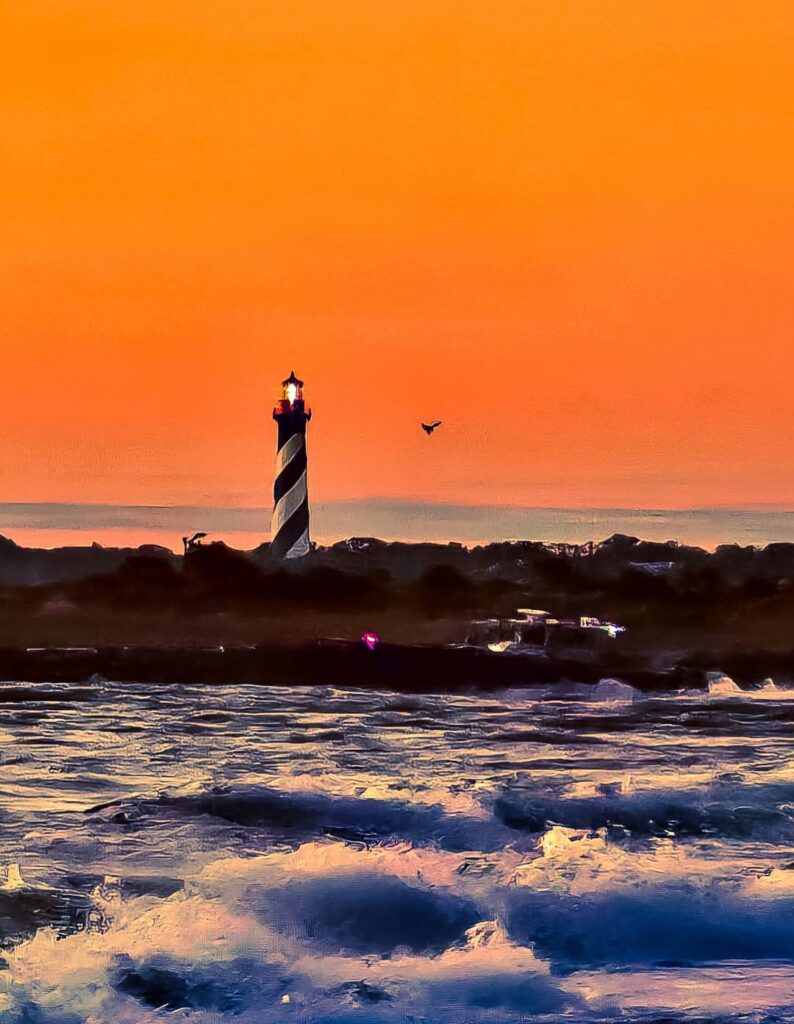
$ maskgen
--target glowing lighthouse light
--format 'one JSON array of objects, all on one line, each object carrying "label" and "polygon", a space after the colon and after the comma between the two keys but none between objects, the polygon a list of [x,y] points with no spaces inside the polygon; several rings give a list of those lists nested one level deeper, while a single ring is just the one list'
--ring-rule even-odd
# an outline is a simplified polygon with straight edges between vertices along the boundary
[{"label": "glowing lighthouse light", "polygon": [[286,401],[290,407],[294,406],[295,402],[303,399],[303,382],[296,377],[293,370],[289,377],[282,382],[283,394],[283,401]]}]

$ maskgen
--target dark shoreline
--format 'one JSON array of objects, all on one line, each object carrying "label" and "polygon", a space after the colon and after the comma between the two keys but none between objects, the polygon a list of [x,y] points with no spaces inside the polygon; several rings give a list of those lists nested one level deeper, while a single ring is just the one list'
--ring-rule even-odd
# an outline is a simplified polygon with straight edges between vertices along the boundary
[{"label": "dark shoreline", "polygon": [[331,686],[389,690],[405,693],[437,693],[497,691],[501,689],[566,683],[596,684],[603,678],[617,678],[643,692],[706,688],[706,670],[724,670],[743,686],[757,686],[767,675],[794,675],[794,658],[772,652],[728,652],[687,656],[664,671],[630,664],[617,665],[542,656],[503,655],[472,647],[382,644],[372,652],[360,643],[337,640],[323,640],[296,644],[265,644],[231,647],[136,647],[0,649],[0,680],[25,683],[85,684],[96,678],[128,683],[208,685]]},{"label": "dark shoreline", "polygon": [[[706,688],[706,672],[725,672],[743,687],[755,687],[769,677],[786,686],[794,681],[794,544],[778,544],[759,549],[731,544],[712,553],[673,542],[662,544],[616,535],[596,545],[556,545],[528,542],[479,546],[386,543],[373,538],[352,538],[288,564],[274,560],[268,546],[244,553],[215,542],[193,548],[180,557],[160,548],[25,550],[0,536],[0,680],[80,684],[94,676],[119,682],[165,684],[328,685],[413,693],[478,691],[618,679],[644,692]],[[568,641],[535,655],[495,654],[482,647],[463,646],[473,620],[511,618],[519,608],[542,608],[565,620],[590,615],[625,626],[626,634],[592,651]],[[379,633],[382,643],[371,652],[358,639],[364,631]]]}]

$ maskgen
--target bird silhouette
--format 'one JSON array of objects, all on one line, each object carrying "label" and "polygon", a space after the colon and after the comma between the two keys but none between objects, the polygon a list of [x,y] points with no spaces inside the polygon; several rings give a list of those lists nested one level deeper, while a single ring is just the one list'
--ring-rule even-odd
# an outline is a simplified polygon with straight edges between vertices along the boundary
[{"label": "bird silhouette", "polygon": [[427,424],[423,422],[421,425],[423,430],[430,436],[436,428],[441,425],[442,421],[436,421],[431,424]]}]

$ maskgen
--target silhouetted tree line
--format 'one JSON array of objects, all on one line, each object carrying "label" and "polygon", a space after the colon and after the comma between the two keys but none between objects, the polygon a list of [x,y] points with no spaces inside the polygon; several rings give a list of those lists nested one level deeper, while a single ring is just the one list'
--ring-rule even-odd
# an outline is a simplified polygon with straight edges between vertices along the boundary
[{"label": "silhouetted tree line", "polygon": [[[0,538],[0,599],[0,607],[38,607],[54,595],[80,606],[132,609],[198,609],[302,607],[345,610],[403,606],[428,614],[507,614],[514,606],[541,598],[563,602],[566,595],[580,599],[595,596],[638,602],[675,602],[694,607],[716,606],[723,602],[767,600],[794,588],[794,545],[772,544],[762,549],[735,545],[721,546],[715,552],[673,543],[655,543],[617,534],[599,545],[554,545],[526,542],[483,545],[467,549],[459,545],[389,543],[365,537],[317,549],[301,561],[284,565],[273,560],[267,544],[247,554],[218,543],[203,544],[180,558],[163,549],[65,549],[53,553],[22,548]],[[66,568],[64,581],[47,579],[49,555]]]},{"label": "silhouetted tree line", "polygon": [[452,610],[474,610],[482,600],[497,598],[503,589],[513,589],[499,581],[473,582],[453,566],[431,565],[417,580],[398,584],[388,571],[378,568],[367,574],[346,572],[328,565],[303,563],[298,571],[282,565],[262,566],[246,554],[216,543],[191,550],[180,564],[151,555],[129,557],[113,572],[93,576],[58,589],[66,599],[81,607],[94,606],[132,610],[163,607],[172,609],[283,608],[298,606],[330,610],[379,609],[396,603],[417,607],[427,614]]}]

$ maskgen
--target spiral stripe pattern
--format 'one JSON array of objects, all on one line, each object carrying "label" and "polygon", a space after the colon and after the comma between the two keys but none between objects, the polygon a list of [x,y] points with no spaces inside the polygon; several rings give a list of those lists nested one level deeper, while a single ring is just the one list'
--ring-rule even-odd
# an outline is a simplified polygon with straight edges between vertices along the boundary
[{"label": "spiral stripe pattern", "polygon": [[305,421],[302,416],[279,421],[279,445],[276,458],[276,471],[274,487],[274,508],[271,527],[271,549],[275,557],[285,559],[300,557],[309,552],[309,510],[307,484],[307,462],[305,428]]}]

